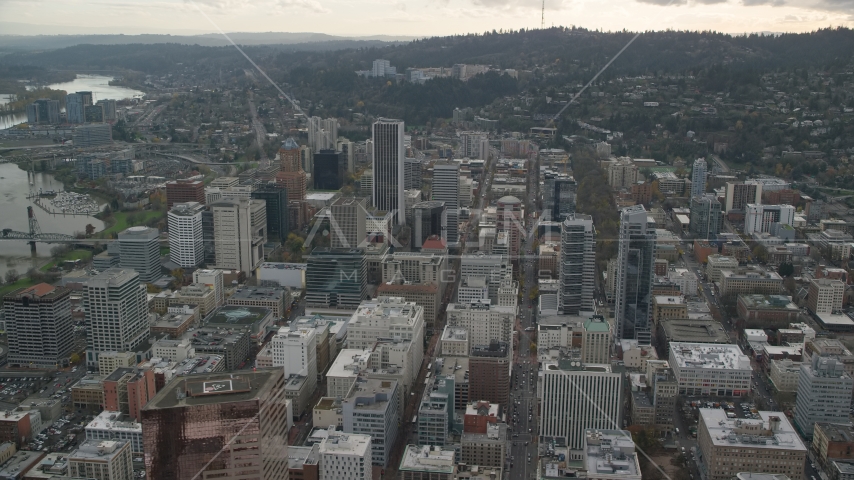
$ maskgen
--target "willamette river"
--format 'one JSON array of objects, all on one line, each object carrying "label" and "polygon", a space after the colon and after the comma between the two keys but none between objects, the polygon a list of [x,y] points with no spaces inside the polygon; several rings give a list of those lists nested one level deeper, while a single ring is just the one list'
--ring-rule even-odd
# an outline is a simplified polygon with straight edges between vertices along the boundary
[{"label": "willamette river", "polygon": [[[73,234],[84,231],[86,224],[92,224],[98,232],[104,228],[103,222],[93,217],[49,214],[26,198],[30,191],[47,190],[63,190],[62,184],[51,175],[44,173],[35,173],[34,184],[30,185],[27,171],[20,169],[16,164],[6,163],[0,165],[0,213],[0,229],[10,229],[23,232],[28,232],[27,206],[33,206],[35,214],[43,233]],[[42,258],[32,258],[29,244],[23,241],[14,241],[0,240],[0,275],[5,275],[6,271],[13,268],[22,274],[32,267],[41,265],[50,254],[50,249],[55,245],[37,243],[37,256]]]},{"label": "willamette river", "polygon": [[[108,85],[110,81],[114,78],[110,76],[78,74],[76,79],[72,81],[48,85],[48,88],[59,90],[64,90],[69,93],[73,93],[79,91],[92,91],[94,101],[110,99],[118,100],[142,96],[144,92],[128,88]],[[27,121],[26,113],[17,113],[19,114],[5,115],[0,116],[0,129],[5,129]]]}]

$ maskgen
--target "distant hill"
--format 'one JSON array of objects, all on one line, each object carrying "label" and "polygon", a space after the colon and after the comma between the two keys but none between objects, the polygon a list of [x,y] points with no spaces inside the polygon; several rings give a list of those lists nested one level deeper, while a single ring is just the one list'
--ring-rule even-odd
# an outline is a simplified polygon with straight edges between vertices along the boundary
[{"label": "distant hill", "polygon": [[[219,33],[207,33],[195,35],[175,35],[154,33],[150,34],[128,34],[102,33],[80,35],[60,33],[62,29],[56,34],[8,34],[8,32],[27,31],[26,24],[18,24],[0,21],[0,32],[5,32],[0,37],[0,49],[15,51],[43,50],[64,48],[82,44],[93,45],[121,45],[136,44],[149,45],[170,43],[214,47],[231,45],[229,40]],[[234,42],[243,45],[304,45],[305,50],[332,50],[344,48],[359,48],[365,46],[377,46],[389,43],[407,42],[418,38],[410,36],[375,35],[362,37],[352,36],[337,36],[320,33],[306,32],[235,32],[227,34]],[[32,32],[42,32],[44,28],[32,29]]]}]

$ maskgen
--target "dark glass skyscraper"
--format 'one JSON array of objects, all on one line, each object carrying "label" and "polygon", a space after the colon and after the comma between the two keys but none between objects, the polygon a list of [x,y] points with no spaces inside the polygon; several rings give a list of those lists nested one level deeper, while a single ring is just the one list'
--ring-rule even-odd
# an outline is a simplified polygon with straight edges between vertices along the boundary
[{"label": "dark glass skyscraper", "polygon": [[251,198],[263,200],[266,202],[266,211],[268,238],[277,236],[280,242],[284,242],[290,231],[289,225],[288,198],[287,190],[283,184],[271,183],[259,186],[251,195]]},{"label": "dark glass skyscraper", "polygon": [[338,190],[343,186],[347,169],[347,156],[342,152],[331,150],[321,150],[313,155],[313,161],[314,170],[312,176],[315,190]]},{"label": "dark glass skyscraper", "polygon": [[334,307],[341,308],[356,308],[367,296],[367,265],[364,250],[359,248],[329,248],[321,247],[314,249],[307,260],[306,279],[306,304],[312,306]]},{"label": "dark glass skyscraper", "polygon": [[373,205],[380,211],[396,213],[395,217],[398,224],[405,224],[404,173],[405,147],[404,142],[404,122],[400,120],[386,119],[381,118],[372,125],[373,157],[372,161],[373,177]]},{"label": "dark glass skyscraper", "polygon": [[641,204],[622,209],[621,214],[619,236],[619,248],[617,262],[615,320],[617,334],[614,339],[637,339],[641,345],[649,345],[651,340],[650,326],[651,310],[651,296],[654,272],[656,233],[655,224]]},{"label": "dark glass skyscraper", "polygon": [[141,418],[146,467],[149,477],[161,480],[184,480],[208,478],[249,478],[263,480],[288,478],[288,414],[284,373],[281,368],[229,374],[225,373],[184,376],[169,383],[142,409]]}]

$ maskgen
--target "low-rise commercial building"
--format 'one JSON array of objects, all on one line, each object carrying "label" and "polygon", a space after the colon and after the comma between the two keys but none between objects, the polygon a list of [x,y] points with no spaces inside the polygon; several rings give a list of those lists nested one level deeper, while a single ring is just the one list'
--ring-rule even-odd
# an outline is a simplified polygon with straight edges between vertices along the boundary
[{"label": "low-rise commercial building", "polygon": [[757,412],[761,419],[729,419],[723,409],[699,409],[698,440],[699,447],[698,464],[702,480],[731,480],[738,472],[760,472],[786,475],[793,480],[803,480],[807,449],[783,413],[763,411]]},{"label": "low-rise commercial building", "polygon": [[751,386],[752,370],[749,358],[745,355],[737,345],[675,342],[671,342],[669,363],[678,381],[680,395],[742,396],[749,394]]},{"label": "low-rise commercial building", "polygon": [[583,466],[589,480],[642,480],[638,456],[635,451],[635,446],[630,432],[623,430],[586,430],[583,459]]},{"label": "low-rise commercial building", "polygon": [[758,328],[779,329],[798,321],[799,309],[792,301],[790,297],[783,295],[744,294],[737,297],[737,312],[744,328]]}]

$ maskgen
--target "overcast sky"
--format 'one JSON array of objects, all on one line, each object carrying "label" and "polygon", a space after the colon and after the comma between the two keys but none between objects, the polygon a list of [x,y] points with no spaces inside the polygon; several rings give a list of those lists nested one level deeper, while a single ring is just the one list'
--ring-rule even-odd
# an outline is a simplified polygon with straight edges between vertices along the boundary
[{"label": "overcast sky", "polygon": [[[0,20],[56,27],[62,33],[164,33],[185,34],[215,32],[215,28],[200,11],[226,32],[260,32],[264,31],[317,32],[338,35],[409,35],[426,36],[476,32],[497,29],[538,28],[540,24],[541,0],[0,0]],[[616,30],[713,30],[731,33],[756,32],[802,32],[830,26],[854,26],[854,0],[545,0],[545,25],[576,25],[593,29]],[[39,28],[33,33],[48,33]]]}]

